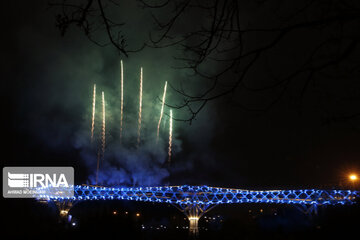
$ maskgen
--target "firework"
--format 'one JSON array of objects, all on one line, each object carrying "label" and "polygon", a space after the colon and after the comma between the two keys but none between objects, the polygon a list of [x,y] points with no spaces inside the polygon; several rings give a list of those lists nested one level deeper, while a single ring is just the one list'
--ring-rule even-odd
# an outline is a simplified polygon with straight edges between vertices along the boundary
[{"label": "firework", "polygon": [[143,68],[141,67],[140,77],[140,81],[139,104],[139,108],[138,125],[138,130],[137,145],[139,148],[140,142],[141,128],[142,112],[142,96],[143,80]]},{"label": "firework", "polygon": [[95,112],[96,96],[96,84],[94,84],[93,93],[92,111],[92,115],[91,132],[91,143],[93,142],[94,138],[94,134],[95,118]]},{"label": "firework", "polygon": [[102,158],[102,162],[104,159],[106,138],[105,140],[105,121],[106,123],[105,118],[105,102],[104,93],[102,90],[102,131],[101,140]]},{"label": "firework", "polygon": [[122,59],[120,63],[121,67],[121,101],[120,118],[120,143],[122,139],[122,135],[123,121],[123,64]]},{"label": "firework", "polygon": [[168,154],[168,161],[171,162],[172,148],[172,133],[173,123],[173,119],[172,110],[170,110],[169,126],[169,139]]},{"label": "firework", "polygon": [[166,95],[167,81],[165,83],[163,95],[162,100],[162,104],[161,109],[160,116],[157,128],[157,143],[159,138],[159,133],[161,121],[162,120],[164,107]]}]

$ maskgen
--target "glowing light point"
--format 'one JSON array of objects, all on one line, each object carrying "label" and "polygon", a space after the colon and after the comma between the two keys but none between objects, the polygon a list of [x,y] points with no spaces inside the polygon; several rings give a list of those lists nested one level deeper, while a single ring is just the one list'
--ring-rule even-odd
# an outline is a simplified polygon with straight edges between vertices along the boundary
[{"label": "glowing light point", "polygon": [[354,181],[358,180],[358,178],[356,174],[350,174],[349,177],[350,181]]},{"label": "glowing light point", "polygon": [[68,214],[68,210],[61,210],[60,212],[60,216],[67,216]]}]

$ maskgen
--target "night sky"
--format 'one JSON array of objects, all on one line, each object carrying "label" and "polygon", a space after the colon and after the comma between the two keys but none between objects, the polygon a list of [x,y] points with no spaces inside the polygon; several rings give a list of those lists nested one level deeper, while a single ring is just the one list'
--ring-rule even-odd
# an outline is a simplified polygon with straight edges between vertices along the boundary
[{"label": "night sky", "polygon": [[[191,55],[178,45],[165,48],[146,48],[127,57],[111,45],[102,48],[90,41],[78,27],[70,26],[63,37],[56,25],[56,15],[62,12],[60,7],[48,7],[47,1],[13,1],[5,3],[2,16],[3,65],[1,96],[3,129],[2,160],[4,166],[74,166],[77,183],[92,183],[96,164],[96,156],[89,147],[91,116],[92,86],[96,82],[98,90],[97,107],[100,106],[100,90],[105,92],[107,115],[107,136],[106,159],[102,182],[108,185],[139,185],[188,184],[232,187],[273,188],[333,187],[343,184],[348,173],[359,170],[360,145],[359,118],[360,109],[359,38],[359,7],[355,0],[347,5],[337,0],[335,4],[312,3],[308,6],[299,1],[290,5],[284,1],[266,1],[262,2],[238,1],[241,6],[241,26],[245,29],[276,29],[306,21],[316,21],[339,15],[354,16],[352,20],[345,19],[332,21],[328,24],[300,28],[290,32],[256,60],[239,86],[231,93],[207,102],[191,123],[186,121],[174,121],[174,139],[173,158],[170,165],[165,163],[167,158],[168,116],[170,108],[166,107],[158,146],[154,140],[161,105],[160,100],[165,80],[178,90],[181,83],[189,94],[201,94],[210,83],[187,69],[176,69],[184,63],[175,58]],[[156,28],[150,12],[163,20],[171,16],[168,10],[142,8],[139,1],[120,1],[119,6],[111,5],[106,9],[111,17],[124,24],[121,29],[129,49],[136,49],[149,40],[150,32],[157,37]],[[209,23],[198,9],[186,13],[172,32],[172,36],[178,37],[194,30],[197,25]],[[144,90],[142,142],[139,150],[135,147],[138,107],[138,88],[140,67],[144,67]],[[276,33],[256,32],[244,36],[244,49],[252,50],[276,38]],[[120,93],[120,58],[124,61],[125,86],[124,101],[124,145],[119,145]],[[309,66],[316,70],[310,78],[308,72],[299,72],[288,82],[275,85],[277,81],[295,72],[309,57],[315,48],[324,41],[324,45],[316,54]],[[228,88],[244,69],[240,63],[238,68],[227,74],[215,93]],[[166,100],[169,105],[180,105],[185,98],[169,86]],[[201,68],[207,75],[219,71],[224,63],[204,62]],[[175,119],[185,120],[192,116],[186,109],[173,109]],[[108,41],[104,30],[95,36],[98,41]],[[95,130],[98,137],[101,118],[98,111]],[[317,69],[316,64],[330,60],[330,65]],[[197,40],[189,40],[188,45]],[[225,56],[231,58],[232,53]]]}]

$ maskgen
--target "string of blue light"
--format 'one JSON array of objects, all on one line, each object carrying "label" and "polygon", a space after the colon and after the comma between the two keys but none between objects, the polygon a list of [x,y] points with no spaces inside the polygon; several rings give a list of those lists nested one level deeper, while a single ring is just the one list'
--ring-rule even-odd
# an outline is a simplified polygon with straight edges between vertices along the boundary
[{"label": "string of blue light", "polygon": [[288,190],[280,190],[258,191],[202,186],[187,186],[189,185],[177,186],[147,187],[123,187],[117,188],[78,185],[74,187],[74,197],[61,197],[50,193],[41,195],[39,199],[56,200],[68,199],[73,200],[128,200],[150,202],[167,203],[183,205],[196,204],[206,205],[244,203],[264,203],[321,205],[350,204],[354,202],[355,198],[359,197],[359,192],[350,190],[326,190],[310,189]]}]

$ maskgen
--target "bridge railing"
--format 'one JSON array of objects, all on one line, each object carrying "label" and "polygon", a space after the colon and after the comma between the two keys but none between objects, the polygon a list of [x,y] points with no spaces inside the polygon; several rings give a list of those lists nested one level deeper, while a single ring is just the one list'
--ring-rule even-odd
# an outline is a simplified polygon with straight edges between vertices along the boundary
[{"label": "bridge railing", "polygon": [[[267,203],[290,204],[315,204],[319,205],[352,204],[359,195],[359,191],[343,190],[321,190],[313,189],[256,191],[239,189],[221,188],[202,186],[189,186],[185,185],[181,186],[138,187],[122,187],[118,188],[78,185],[74,187],[74,197],[70,198],[72,200],[98,200],[102,199],[113,200],[129,200],[149,202],[169,203],[185,205],[194,204],[210,205],[219,204],[252,203]],[[41,199],[54,200],[60,200],[65,199],[55,195],[50,193],[40,196]]]}]

